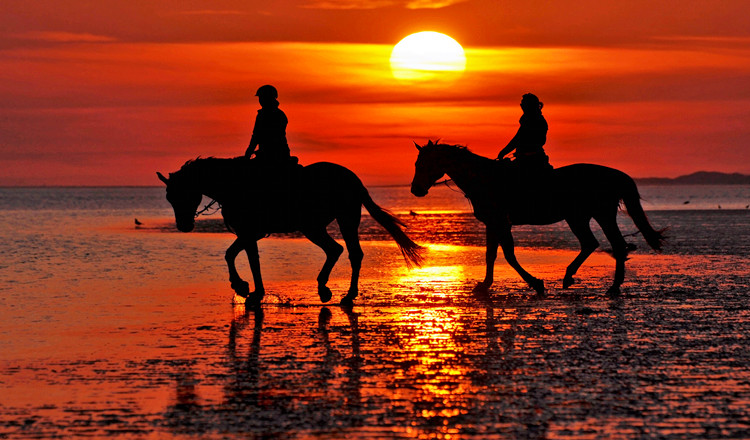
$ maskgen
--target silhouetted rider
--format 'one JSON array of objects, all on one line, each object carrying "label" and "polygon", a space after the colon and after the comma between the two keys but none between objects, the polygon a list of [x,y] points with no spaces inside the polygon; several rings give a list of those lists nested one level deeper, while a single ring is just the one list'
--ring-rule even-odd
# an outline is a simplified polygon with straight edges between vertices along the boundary
[{"label": "silhouetted rider", "polygon": [[283,111],[279,109],[278,94],[276,88],[270,85],[263,85],[256,92],[261,108],[257,114],[250,144],[245,153],[245,157],[250,157],[254,154],[258,158],[264,161],[285,162],[290,158],[290,151],[286,137],[287,118]]},{"label": "silhouetted rider", "polygon": [[528,93],[523,96],[520,105],[524,113],[519,120],[520,126],[516,134],[507,145],[499,152],[498,159],[503,159],[506,155],[515,150],[515,163],[518,168],[528,169],[533,168],[543,170],[551,169],[548,157],[545,153],[543,147],[546,142],[546,137],[548,129],[548,125],[542,114],[543,103],[534,94]]}]

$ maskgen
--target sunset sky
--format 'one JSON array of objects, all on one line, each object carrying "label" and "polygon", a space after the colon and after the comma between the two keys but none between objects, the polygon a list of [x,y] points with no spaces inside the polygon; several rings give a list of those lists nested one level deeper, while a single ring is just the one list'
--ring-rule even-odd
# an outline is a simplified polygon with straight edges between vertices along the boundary
[{"label": "sunset sky", "polygon": [[[3,0],[0,11],[0,185],[158,185],[154,171],[174,171],[188,159],[198,156],[240,156],[247,146],[258,105],[254,92],[266,82],[279,88],[281,107],[289,117],[288,137],[292,151],[304,163],[334,161],[352,169],[369,185],[409,183],[416,154],[413,143],[436,139],[468,145],[476,153],[494,157],[517,130],[521,94],[535,92],[545,104],[544,113],[550,127],[546,149],[554,166],[586,161],[616,167],[636,177],[675,176],[701,170],[750,173],[750,29],[748,0],[511,1],[491,0],[247,0],[179,1]],[[409,33],[439,31],[456,39],[466,49],[466,72],[443,80],[407,82],[393,78],[389,62],[392,47]]]}]

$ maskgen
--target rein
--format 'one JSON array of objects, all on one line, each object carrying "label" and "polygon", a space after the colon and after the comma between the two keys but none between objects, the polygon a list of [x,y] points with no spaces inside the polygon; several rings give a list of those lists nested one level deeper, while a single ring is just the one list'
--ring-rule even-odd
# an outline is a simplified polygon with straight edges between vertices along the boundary
[{"label": "rein", "polygon": [[[195,213],[195,218],[196,218],[202,215],[212,215],[222,209],[221,205],[220,203],[219,205],[215,199],[212,199],[210,203],[206,204],[203,208]],[[214,211],[209,213],[204,213],[213,207],[214,204],[218,204],[218,206],[219,207],[214,208]]]},{"label": "rein", "polygon": [[453,182],[453,179],[449,178],[434,183],[433,186],[440,184],[445,184],[446,187],[452,191],[458,193],[462,194],[465,197],[469,204],[473,211],[473,204],[471,200],[467,194],[459,188],[458,189],[454,188],[449,185],[450,182]]},{"label": "rein", "polygon": [[455,192],[459,192],[465,195],[465,193],[459,189],[455,189],[448,184],[454,180],[449,178],[434,183],[433,186],[441,184],[445,184],[446,187]]}]

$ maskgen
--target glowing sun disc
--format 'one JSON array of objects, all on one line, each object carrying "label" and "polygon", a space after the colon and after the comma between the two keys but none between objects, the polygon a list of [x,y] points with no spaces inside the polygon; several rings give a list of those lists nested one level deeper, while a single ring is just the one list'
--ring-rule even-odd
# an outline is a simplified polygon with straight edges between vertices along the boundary
[{"label": "glowing sun disc", "polygon": [[431,79],[436,78],[448,73],[459,73],[464,71],[466,66],[466,58],[463,47],[454,39],[444,34],[430,31],[426,31],[409,35],[396,44],[391,52],[390,63],[394,77],[408,80]]}]

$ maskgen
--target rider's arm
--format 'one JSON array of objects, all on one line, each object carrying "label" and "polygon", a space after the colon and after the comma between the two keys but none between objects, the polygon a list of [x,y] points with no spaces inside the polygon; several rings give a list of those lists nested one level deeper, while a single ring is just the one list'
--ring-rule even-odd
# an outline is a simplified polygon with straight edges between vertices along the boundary
[{"label": "rider's arm", "polygon": [[255,140],[255,136],[253,136],[247,149],[246,150],[245,155],[246,157],[250,157],[255,151],[259,143]]},{"label": "rider's arm", "polygon": [[259,144],[259,140],[258,139],[262,129],[263,123],[263,118],[261,113],[259,112],[256,118],[251,139],[248,147],[245,153],[245,156],[250,157],[254,153],[256,149]]},{"label": "rider's arm", "polygon": [[516,134],[507,145],[507,146],[502,149],[499,153],[497,159],[501,159],[506,155],[513,151],[517,146],[519,139],[520,130]]}]

